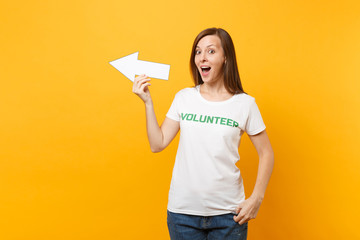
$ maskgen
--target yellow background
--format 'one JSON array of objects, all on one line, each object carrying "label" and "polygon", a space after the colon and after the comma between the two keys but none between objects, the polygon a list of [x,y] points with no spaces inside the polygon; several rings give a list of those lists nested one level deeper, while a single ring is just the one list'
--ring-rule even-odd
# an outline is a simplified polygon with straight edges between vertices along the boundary
[{"label": "yellow background", "polygon": [[[360,212],[360,161],[359,148],[360,96],[360,6],[359,1],[304,0],[188,1],[102,1],[98,0],[76,1],[0,1],[0,240],[31,239],[87,239],[168,239],[166,220],[167,197],[178,138],[163,152],[156,154],[151,153],[146,136],[144,107],[140,99],[132,93],[132,83],[108,63],[139,50],[139,60],[159,62],[171,65],[169,81],[153,79],[151,90],[159,122],[163,120],[176,92],[185,87],[192,86],[188,64],[192,42],[196,35],[205,28],[214,26],[226,29],[231,35],[235,44],[241,77],[245,91],[255,97],[265,122],[275,153],[275,168],[258,217],[249,223],[249,240],[273,239],[360,239],[358,228]],[[246,195],[250,196],[256,177],[258,159],[254,148],[246,135],[240,148],[241,160],[239,164],[245,181]]]}]

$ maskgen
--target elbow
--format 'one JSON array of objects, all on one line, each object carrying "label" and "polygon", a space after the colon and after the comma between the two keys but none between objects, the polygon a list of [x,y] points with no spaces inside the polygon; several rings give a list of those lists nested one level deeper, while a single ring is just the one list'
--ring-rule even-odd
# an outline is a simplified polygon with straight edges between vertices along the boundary
[{"label": "elbow", "polygon": [[272,149],[266,154],[266,155],[269,160],[273,163],[274,163],[274,153]]},{"label": "elbow", "polygon": [[269,163],[271,163],[271,165],[274,165],[274,153],[272,149],[269,149],[271,150],[265,152],[261,154],[260,155],[260,160],[264,160],[268,162]]},{"label": "elbow", "polygon": [[274,153],[272,149],[270,149],[267,154],[269,157],[270,158],[271,158],[273,162],[274,160]]},{"label": "elbow", "polygon": [[274,168],[275,161],[274,158],[274,153],[272,150],[270,154],[269,153],[270,156],[269,157],[272,169],[273,168]]},{"label": "elbow", "polygon": [[162,150],[158,149],[151,148],[152,153],[156,153],[161,152],[161,151]]},{"label": "elbow", "polygon": [[164,148],[158,147],[150,146],[152,152],[155,153],[161,152],[163,149]]}]

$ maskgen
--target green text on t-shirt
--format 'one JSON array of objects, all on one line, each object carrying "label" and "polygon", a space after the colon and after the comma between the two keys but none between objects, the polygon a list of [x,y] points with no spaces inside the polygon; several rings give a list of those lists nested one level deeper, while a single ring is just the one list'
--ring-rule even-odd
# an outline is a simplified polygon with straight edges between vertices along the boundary
[{"label": "green text on t-shirt", "polygon": [[181,119],[183,120],[197,122],[214,124],[218,124],[225,125],[233,127],[237,127],[240,125],[236,121],[229,118],[220,117],[214,116],[200,115],[188,113],[181,113]]}]

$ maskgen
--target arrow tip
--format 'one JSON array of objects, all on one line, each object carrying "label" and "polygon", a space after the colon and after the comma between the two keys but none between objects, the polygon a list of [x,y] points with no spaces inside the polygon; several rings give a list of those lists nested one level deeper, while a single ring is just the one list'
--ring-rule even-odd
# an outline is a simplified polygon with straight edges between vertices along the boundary
[{"label": "arrow tip", "polygon": [[136,65],[138,58],[138,53],[140,52],[136,52],[131,54],[113,61],[109,62],[111,65],[119,71],[126,77],[133,82],[135,78]]}]

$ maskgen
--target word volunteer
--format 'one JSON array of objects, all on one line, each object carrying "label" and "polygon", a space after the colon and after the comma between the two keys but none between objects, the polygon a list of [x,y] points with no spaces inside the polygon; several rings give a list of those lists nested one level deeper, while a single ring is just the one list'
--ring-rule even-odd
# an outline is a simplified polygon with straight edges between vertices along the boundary
[{"label": "word volunteer", "polygon": [[217,124],[225,125],[233,127],[237,127],[240,125],[236,121],[231,119],[222,117],[212,116],[203,115],[197,116],[197,114],[185,113],[181,113],[181,118],[182,120],[198,122],[206,123]]}]

